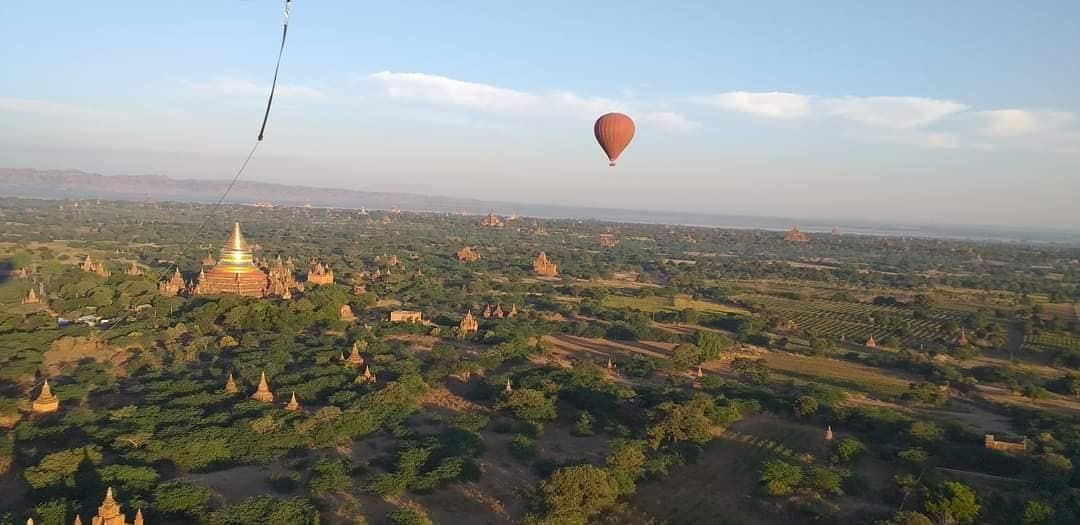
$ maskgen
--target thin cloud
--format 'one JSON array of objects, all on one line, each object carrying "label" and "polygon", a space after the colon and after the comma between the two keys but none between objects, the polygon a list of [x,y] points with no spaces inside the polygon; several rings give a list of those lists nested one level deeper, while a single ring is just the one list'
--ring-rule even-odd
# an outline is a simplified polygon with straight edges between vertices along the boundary
[{"label": "thin cloud", "polygon": [[854,97],[832,98],[822,100],[820,106],[827,114],[845,118],[866,124],[901,129],[921,127],[932,123],[952,114],[967,110],[969,106],[954,101],[917,97],[875,96],[877,97]]},{"label": "thin cloud", "polygon": [[999,139],[1033,135],[1067,130],[1073,123],[1076,117],[1071,113],[1062,111],[1042,110],[1010,109],[995,110],[978,112],[977,116],[981,118],[984,126],[983,131],[986,135]]},{"label": "thin cloud", "polygon": [[[266,97],[270,89],[270,85],[261,85],[250,81],[226,77],[222,77],[206,81],[194,81],[182,80],[182,83],[192,91],[201,94],[224,97],[237,97],[241,98],[254,97]],[[276,89],[276,94],[293,101],[302,101],[307,102],[323,100],[329,98],[327,94],[318,89],[306,86],[283,84],[279,84]]]},{"label": "thin cloud", "polygon": [[791,119],[803,117],[809,115],[811,103],[813,97],[796,93],[778,92],[756,92],[736,91],[691,98],[692,101],[717,109],[750,114],[779,119]]},{"label": "thin cloud", "polygon": [[114,119],[120,116],[111,112],[80,106],[35,99],[31,99],[7,97],[0,97],[0,111],[4,111],[26,113],[57,117],[63,117],[89,119]]},{"label": "thin cloud", "polygon": [[544,92],[528,92],[494,85],[455,79],[443,76],[423,73],[380,71],[367,77],[379,84],[383,95],[390,98],[419,102],[432,105],[456,107],[486,113],[507,115],[563,113],[579,118],[594,118],[601,114],[614,111],[637,113],[637,118],[642,124],[673,132],[692,130],[700,125],[681,114],[669,111],[648,111],[639,100],[631,103],[603,97],[585,97],[566,90],[556,90]]}]

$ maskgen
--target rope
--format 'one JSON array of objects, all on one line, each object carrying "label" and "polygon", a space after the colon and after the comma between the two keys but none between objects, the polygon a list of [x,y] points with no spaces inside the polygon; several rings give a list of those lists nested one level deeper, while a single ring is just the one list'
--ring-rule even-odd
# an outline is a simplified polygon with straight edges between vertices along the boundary
[{"label": "rope", "polygon": [[[250,163],[264,137],[272,104],[286,40],[287,32],[292,0],[285,0],[283,15],[283,30],[269,96],[257,139],[227,187],[196,230],[189,236],[177,254],[176,259],[180,258],[200,235],[226,199]],[[116,327],[129,321],[133,316],[129,314],[117,319],[101,332],[107,333]],[[156,277],[155,282],[160,282],[174,267],[178,267],[175,259]],[[43,378],[30,387],[31,391],[41,385],[46,380]],[[58,372],[64,372],[70,364],[66,364],[61,366]]]}]

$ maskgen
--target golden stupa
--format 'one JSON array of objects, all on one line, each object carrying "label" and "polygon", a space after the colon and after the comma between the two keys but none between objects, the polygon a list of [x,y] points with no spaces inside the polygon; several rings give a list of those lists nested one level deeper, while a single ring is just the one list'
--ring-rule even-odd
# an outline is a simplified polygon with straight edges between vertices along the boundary
[{"label": "golden stupa", "polygon": [[269,390],[265,375],[265,372],[262,372],[256,392],[251,397],[252,399],[266,403],[270,403],[273,402],[274,398],[273,394]]},{"label": "golden stupa", "polygon": [[38,397],[32,403],[32,411],[35,413],[49,413],[58,411],[59,407],[59,400],[51,391],[48,381],[45,380]]},{"label": "golden stupa", "polygon": [[221,251],[221,258],[214,266],[203,273],[198,283],[198,292],[202,294],[217,294],[228,293],[251,297],[264,297],[267,291],[268,283],[267,275],[254,262],[252,250],[247,243],[241,232],[238,221],[234,226],[232,234]]}]

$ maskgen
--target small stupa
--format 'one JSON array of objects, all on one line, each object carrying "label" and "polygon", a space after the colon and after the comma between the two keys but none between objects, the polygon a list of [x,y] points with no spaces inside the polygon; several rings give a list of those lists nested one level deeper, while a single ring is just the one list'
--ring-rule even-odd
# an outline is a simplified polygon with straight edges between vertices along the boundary
[{"label": "small stupa", "polygon": [[512,383],[511,384],[511,379],[508,378],[505,386],[504,391],[507,395],[513,392]]},{"label": "small stupa", "polygon": [[372,384],[376,382],[376,375],[370,370],[370,366],[365,366],[365,369],[361,377],[363,382],[367,383]]},{"label": "small stupa", "polygon": [[40,301],[38,296],[32,287],[28,292],[24,299],[22,300],[22,304],[36,304]]},{"label": "small stupa", "polygon": [[501,307],[501,304],[497,304],[497,305],[493,312],[492,311],[492,316],[497,319],[501,319],[505,317],[505,314]]},{"label": "small stupa", "polygon": [[47,379],[46,379],[37,398],[32,402],[32,412],[42,414],[56,412],[59,408],[59,399],[52,393]]},{"label": "small stupa", "polygon": [[615,363],[614,363],[610,357],[607,359],[607,363],[606,368],[609,370],[614,370],[616,367]]},{"label": "small stupa", "polygon": [[356,321],[356,317],[351,308],[348,304],[343,304],[340,309],[340,320],[346,322],[351,322]]},{"label": "small stupa", "polygon": [[515,317],[518,313],[516,306],[516,305],[512,304],[511,307],[510,311],[507,313],[507,317],[510,318]]},{"label": "small stupa", "polygon": [[290,400],[286,406],[285,409],[289,411],[299,411],[300,407],[295,394],[295,391],[293,391]]},{"label": "small stupa", "polygon": [[269,403],[273,402],[274,396],[269,390],[264,371],[261,375],[257,390],[251,397],[251,398],[262,402]]},{"label": "small stupa", "polygon": [[866,342],[864,346],[867,348],[876,348],[876,342],[873,336],[874,335],[870,335]]},{"label": "small stupa", "polygon": [[831,428],[831,425],[828,425],[825,434],[825,441],[832,441],[833,439],[833,432]]},{"label": "small stupa", "polygon": [[703,371],[702,366],[698,365],[695,373],[695,377],[700,378],[702,378],[704,374],[703,375]]},{"label": "small stupa", "polygon": [[961,333],[957,340],[956,344],[959,346],[965,346],[969,344],[969,342],[966,336],[966,330],[963,328],[961,328]]},{"label": "small stupa", "polygon": [[[115,501],[112,487],[109,487],[102,505],[98,509],[98,514],[92,518],[91,525],[128,525],[126,517],[122,512],[121,506]],[[141,525],[142,523],[141,512],[136,514],[136,524]]]},{"label": "small stupa", "polygon": [[237,394],[239,391],[231,371],[230,371],[228,375],[227,380],[225,387],[225,391],[229,394]]}]

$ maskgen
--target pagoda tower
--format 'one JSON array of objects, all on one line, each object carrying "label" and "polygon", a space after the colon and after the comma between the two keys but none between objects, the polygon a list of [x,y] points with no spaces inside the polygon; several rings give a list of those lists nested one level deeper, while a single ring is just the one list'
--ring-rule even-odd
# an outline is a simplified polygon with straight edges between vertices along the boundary
[{"label": "pagoda tower", "polygon": [[140,276],[144,275],[143,270],[134,262],[132,262],[130,267],[125,271],[126,275],[131,276]]},{"label": "pagoda tower", "polygon": [[789,230],[785,236],[784,240],[790,242],[802,243],[809,242],[809,237],[796,226],[795,226],[790,230]]},{"label": "pagoda tower", "polygon": [[480,255],[471,247],[464,247],[454,254],[460,262],[473,262],[477,261],[481,259]]},{"label": "pagoda tower", "polygon": [[32,287],[28,292],[24,299],[22,300],[22,304],[37,304],[41,301],[38,296]]},{"label": "pagoda tower", "polygon": [[866,342],[864,346],[867,348],[876,348],[876,342],[873,336],[874,335],[870,335]]},{"label": "pagoda tower", "polygon": [[238,394],[239,390],[234,380],[233,376],[231,372],[229,372],[226,383],[225,387],[225,391],[229,394]]},{"label": "pagoda tower", "polygon": [[558,273],[556,264],[548,259],[545,252],[541,251],[533,262],[533,270],[538,276],[547,277],[555,277]]},{"label": "pagoda tower", "polygon": [[136,515],[134,524],[127,522],[126,517],[122,512],[121,506],[114,500],[113,489],[109,487],[102,505],[98,509],[98,514],[91,519],[91,525],[143,525],[143,521],[140,508]]},{"label": "pagoda tower", "polygon": [[961,333],[957,340],[956,344],[961,347],[970,344],[966,336],[966,330],[963,328],[961,328]]},{"label": "pagoda tower", "polygon": [[359,340],[353,345],[351,353],[348,359],[348,365],[351,366],[358,367],[364,365],[364,358],[360,355],[359,346]]},{"label": "pagoda tower", "polygon": [[473,316],[470,309],[461,321],[459,325],[459,333],[463,335],[470,333],[474,333],[478,331],[478,323]]},{"label": "pagoda tower", "polygon": [[509,394],[513,392],[513,390],[512,383],[510,378],[507,378],[506,384],[504,388],[504,392],[505,394]]},{"label": "pagoda tower", "polygon": [[507,313],[507,317],[510,318],[515,317],[518,313],[517,309],[515,304],[512,304],[510,311]]},{"label": "pagoda tower", "polygon": [[221,253],[221,258],[217,264],[202,274],[198,283],[199,294],[234,294],[250,297],[263,297],[267,294],[268,282],[268,276],[254,263],[253,252],[241,232],[240,225],[237,221],[234,225],[232,233]]},{"label": "pagoda tower", "polygon": [[59,399],[52,393],[47,379],[46,379],[37,398],[32,402],[32,412],[40,414],[56,412],[59,408]]},{"label": "pagoda tower", "polygon": [[269,403],[273,402],[274,396],[269,390],[265,375],[265,372],[262,372],[259,384],[258,385],[257,390],[251,397],[251,398],[262,402]]},{"label": "pagoda tower", "polygon": [[376,382],[376,375],[371,371],[369,366],[366,366],[362,376],[359,377],[358,380],[362,380],[365,384],[366,383],[372,384]]},{"label": "pagoda tower", "polygon": [[501,319],[505,317],[505,314],[501,307],[501,304],[497,304],[496,309],[492,312],[492,316],[497,319]]},{"label": "pagoda tower", "polygon": [[177,269],[169,280],[158,282],[158,288],[159,294],[166,296],[179,296],[186,286],[182,276]]},{"label": "pagoda tower", "polygon": [[825,434],[825,439],[827,442],[833,440],[833,432],[831,428],[831,425],[828,425]]},{"label": "pagoda tower", "polygon": [[492,310],[490,306],[490,304],[487,304],[482,315],[485,319],[489,319],[493,316]]},{"label": "pagoda tower", "polygon": [[300,407],[295,394],[295,391],[293,391],[289,402],[286,406],[285,409],[289,411],[299,411]]}]

